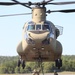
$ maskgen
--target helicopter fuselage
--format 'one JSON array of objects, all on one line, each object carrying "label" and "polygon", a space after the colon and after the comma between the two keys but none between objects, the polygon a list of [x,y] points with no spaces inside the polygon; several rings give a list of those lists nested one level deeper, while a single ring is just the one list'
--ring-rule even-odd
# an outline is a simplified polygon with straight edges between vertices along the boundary
[{"label": "helicopter fuselage", "polygon": [[39,59],[40,56],[42,60],[45,61],[53,61],[59,58],[61,58],[62,51],[62,47],[60,43],[60,41],[59,43],[56,39],[56,28],[52,23],[48,21],[37,24],[36,22],[36,24],[32,21],[25,23],[24,27],[23,28],[22,36],[22,40],[18,46],[17,49],[18,54],[22,57],[20,58],[26,61],[34,61]]},{"label": "helicopter fuselage", "polygon": [[22,60],[27,61],[35,61],[41,59],[43,61],[53,61],[61,58],[62,50],[62,46],[60,42],[56,40],[60,33],[59,29],[55,27],[55,25],[51,22],[46,20],[46,8],[44,7],[36,7],[32,9],[32,21],[26,22],[23,28],[22,36],[22,40],[19,44],[17,48],[17,51],[19,55],[20,55]]}]

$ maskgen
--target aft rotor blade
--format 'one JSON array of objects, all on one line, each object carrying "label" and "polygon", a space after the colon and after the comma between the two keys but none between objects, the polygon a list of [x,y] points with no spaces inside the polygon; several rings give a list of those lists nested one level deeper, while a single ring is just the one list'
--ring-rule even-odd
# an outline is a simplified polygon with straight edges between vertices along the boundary
[{"label": "aft rotor blade", "polygon": [[0,15],[0,17],[4,17],[15,16],[25,15],[29,15],[33,13],[23,13],[21,14],[14,14],[4,15]]},{"label": "aft rotor blade", "polygon": [[58,12],[69,13],[75,12],[75,9],[70,9],[66,10],[61,10],[49,11],[52,12]]},{"label": "aft rotor blade", "polygon": [[49,1],[44,1],[47,3],[52,1],[54,0],[47,0]]},{"label": "aft rotor blade", "polygon": [[71,4],[75,4],[75,1],[69,1],[67,2],[59,2],[47,3],[48,4],[58,5],[62,5]]}]

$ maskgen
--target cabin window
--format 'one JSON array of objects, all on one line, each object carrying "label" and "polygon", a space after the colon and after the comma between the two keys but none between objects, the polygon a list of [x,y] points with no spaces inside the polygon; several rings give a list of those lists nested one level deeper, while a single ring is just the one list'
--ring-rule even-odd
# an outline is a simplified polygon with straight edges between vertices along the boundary
[{"label": "cabin window", "polygon": [[50,30],[50,29],[49,25],[42,25],[42,29],[45,30]]},{"label": "cabin window", "polygon": [[28,30],[35,30],[35,25],[28,25],[27,31]]},{"label": "cabin window", "polygon": [[36,25],[36,30],[41,30],[41,25]]}]

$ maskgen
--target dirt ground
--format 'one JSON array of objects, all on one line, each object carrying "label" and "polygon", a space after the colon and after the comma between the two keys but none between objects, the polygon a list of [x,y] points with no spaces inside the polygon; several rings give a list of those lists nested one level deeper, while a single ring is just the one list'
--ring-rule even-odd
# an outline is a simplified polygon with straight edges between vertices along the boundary
[{"label": "dirt ground", "polygon": [[[75,72],[63,72],[61,73],[61,72],[57,74],[59,75],[75,75]],[[0,74],[1,75],[33,75],[33,73],[29,74]],[[44,73],[44,74],[45,75],[54,75],[54,73]],[[39,74],[39,75],[43,75],[43,74]]]}]

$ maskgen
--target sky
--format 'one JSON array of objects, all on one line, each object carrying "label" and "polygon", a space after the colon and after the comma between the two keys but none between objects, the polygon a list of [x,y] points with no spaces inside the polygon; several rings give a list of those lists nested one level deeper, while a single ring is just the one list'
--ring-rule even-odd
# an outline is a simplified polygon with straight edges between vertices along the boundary
[{"label": "sky", "polygon": [[[18,44],[22,39],[22,27],[24,26],[25,22],[30,21],[32,19],[32,15],[22,15],[20,16],[3,17],[0,17],[0,56],[15,56],[19,54],[16,52],[16,48]],[[54,25],[58,25],[63,27],[63,34],[59,36],[57,40],[59,40],[61,43],[63,47],[63,53],[61,54],[66,55],[75,55],[75,13],[67,13],[69,14],[63,13],[52,13],[47,15],[47,20],[51,21]],[[4,6],[0,5],[0,15],[16,14],[25,13],[31,13],[31,10],[21,5],[8,6]],[[60,5],[62,6],[58,5],[57,6],[55,5],[50,5],[46,6],[48,11],[49,8],[50,10],[65,9],[75,9],[75,4],[70,4],[72,5]],[[11,0],[0,0],[0,2],[11,2]],[[23,2],[28,2],[28,0],[24,1],[26,0],[17,0]],[[52,2],[60,2],[60,0],[56,0],[54,1]],[[61,0],[62,1],[73,1],[71,0]],[[34,2],[36,1],[34,0],[30,0],[33,2]],[[39,1],[37,0],[36,0],[37,3]],[[38,0],[40,1],[41,1],[43,0]]]}]

